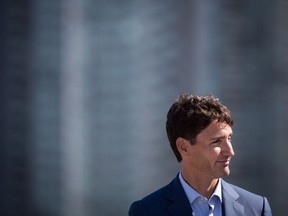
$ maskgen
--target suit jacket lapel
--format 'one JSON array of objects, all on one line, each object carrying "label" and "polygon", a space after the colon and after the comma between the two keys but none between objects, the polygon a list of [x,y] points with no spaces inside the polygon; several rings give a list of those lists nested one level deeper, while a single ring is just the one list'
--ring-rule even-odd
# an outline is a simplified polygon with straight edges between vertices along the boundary
[{"label": "suit jacket lapel", "polygon": [[168,212],[169,212],[171,216],[180,216],[178,215],[185,216],[191,216],[192,214],[192,209],[188,199],[182,186],[179,179],[178,174],[175,179],[171,182],[169,186],[169,190],[167,192],[167,199],[171,201],[171,203],[168,207]]},{"label": "suit jacket lapel", "polygon": [[225,214],[226,216],[235,215],[244,215],[244,206],[237,201],[238,197],[239,199],[239,195],[231,186],[231,185],[222,180],[222,191],[224,207]]}]

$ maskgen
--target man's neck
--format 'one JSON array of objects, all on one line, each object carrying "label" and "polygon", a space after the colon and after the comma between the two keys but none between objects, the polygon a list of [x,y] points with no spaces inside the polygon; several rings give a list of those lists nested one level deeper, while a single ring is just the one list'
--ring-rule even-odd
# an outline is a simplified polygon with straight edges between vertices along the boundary
[{"label": "man's neck", "polygon": [[214,192],[219,180],[220,179],[209,179],[206,177],[199,176],[193,175],[189,175],[191,174],[182,171],[182,176],[183,178],[186,182],[189,185],[200,194],[208,199],[211,197]]}]

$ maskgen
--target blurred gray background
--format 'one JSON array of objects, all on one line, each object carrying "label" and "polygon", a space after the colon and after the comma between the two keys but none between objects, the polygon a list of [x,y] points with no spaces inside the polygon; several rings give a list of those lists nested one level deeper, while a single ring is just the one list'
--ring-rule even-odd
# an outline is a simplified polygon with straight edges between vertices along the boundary
[{"label": "blurred gray background", "polygon": [[274,215],[288,216],[288,171],[287,167],[288,143],[288,72],[288,2],[281,0],[268,1],[198,0],[51,0],[3,0],[0,4],[0,51],[1,55],[0,74],[0,216],[126,216],[131,202],[144,196],[169,182],[179,172],[179,166],[169,146],[165,130],[166,112],[180,93],[189,92],[199,95],[213,94],[230,108],[235,120],[234,133],[234,146],[236,154],[232,164],[232,173],[226,180],[269,198]]}]

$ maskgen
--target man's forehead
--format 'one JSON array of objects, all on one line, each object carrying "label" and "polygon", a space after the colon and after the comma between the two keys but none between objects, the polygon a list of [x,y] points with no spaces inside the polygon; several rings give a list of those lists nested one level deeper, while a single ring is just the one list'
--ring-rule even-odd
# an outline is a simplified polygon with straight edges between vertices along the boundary
[{"label": "man's forehead", "polygon": [[201,133],[203,132],[204,133],[217,133],[222,131],[223,132],[232,133],[232,129],[230,125],[225,122],[223,122],[213,121],[208,127],[204,129]]}]

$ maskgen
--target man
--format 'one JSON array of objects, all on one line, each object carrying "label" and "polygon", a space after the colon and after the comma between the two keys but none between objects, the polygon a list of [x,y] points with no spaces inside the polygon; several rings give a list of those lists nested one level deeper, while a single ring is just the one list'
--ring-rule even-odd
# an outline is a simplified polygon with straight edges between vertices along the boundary
[{"label": "man", "polygon": [[166,130],[171,147],[177,159],[181,164],[181,171],[171,183],[155,192],[140,200],[133,203],[129,210],[129,216],[205,216],[210,215],[219,216],[223,215],[230,216],[240,215],[247,216],[267,216],[272,215],[269,203],[266,198],[252,193],[224,181],[222,177],[229,175],[230,171],[229,166],[231,159],[234,155],[234,151],[232,145],[232,132],[233,120],[229,110],[216,98],[212,96],[194,96],[190,94],[182,94],[178,99],[171,107],[167,115]]}]

